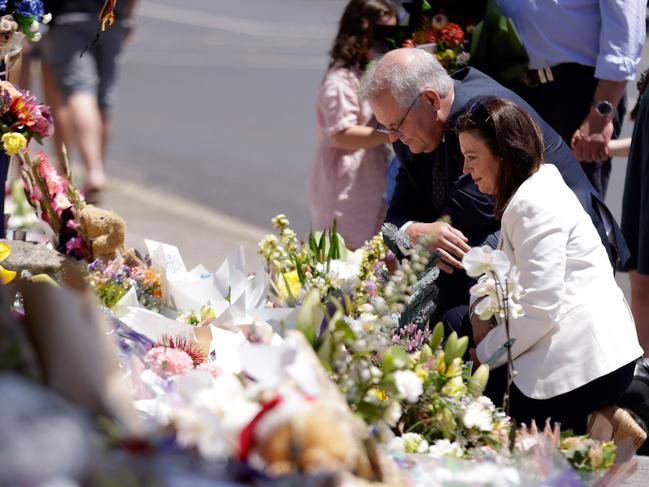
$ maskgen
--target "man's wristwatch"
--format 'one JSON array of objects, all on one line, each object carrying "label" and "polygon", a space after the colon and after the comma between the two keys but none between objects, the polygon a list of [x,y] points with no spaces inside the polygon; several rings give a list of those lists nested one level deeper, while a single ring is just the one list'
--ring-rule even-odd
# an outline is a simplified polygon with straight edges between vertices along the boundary
[{"label": "man's wristwatch", "polygon": [[613,107],[612,103],[606,100],[594,100],[591,105],[597,112],[601,116],[606,117],[610,117],[613,111]]}]

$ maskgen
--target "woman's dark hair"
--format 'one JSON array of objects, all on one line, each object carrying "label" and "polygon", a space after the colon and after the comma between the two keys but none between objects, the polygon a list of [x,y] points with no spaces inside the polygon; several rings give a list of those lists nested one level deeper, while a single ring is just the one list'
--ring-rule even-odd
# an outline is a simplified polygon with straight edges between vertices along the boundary
[{"label": "woman's dark hair", "polygon": [[493,155],[501,161],[496,183],[496,201],[494,210],[496,218],[500,219],[511,197],[525,180],[538,170],[543,161],[544,153],[544,145],[541,130],[525,109],[507,99],[492,96],[475,98],[469,102],[466,109],[460,114],[455,125],[455,133],[473,132],[483,140]]},{"label": "woman's dark hair", "polygon": [[329,53],[331,59],[329,65],[330,69],[335,63],[341,63],[343,67],[363,69],[371,60],[369,55],[372,47],[373,39],[373,28],[381,19],[387,16],[397,16],[396,6],[389,0],[351,0],[346,7],[339,24],[339,29],[332,48]]}]

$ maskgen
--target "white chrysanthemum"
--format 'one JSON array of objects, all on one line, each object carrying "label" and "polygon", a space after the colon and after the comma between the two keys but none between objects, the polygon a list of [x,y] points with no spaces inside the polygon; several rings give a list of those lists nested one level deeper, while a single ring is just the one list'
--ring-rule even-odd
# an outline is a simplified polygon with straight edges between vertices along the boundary
[{"label": "white chrysanthemum", "polygon": [[423,383],[420,377],[413,371],[406,370],[404,371],[398,371],[394,373],[395,384],[399,393],[410,403],[416,403],[423,391]]},{"label": "white chrysanthemum", "polygon": [[482,431],[491,431],[493,428],[493,422],[491,412],[484,405],[477,401],[474,401],[467,407],[463,416],[463,422],[466,427],[470,429],[472,428],[476,428]]}]

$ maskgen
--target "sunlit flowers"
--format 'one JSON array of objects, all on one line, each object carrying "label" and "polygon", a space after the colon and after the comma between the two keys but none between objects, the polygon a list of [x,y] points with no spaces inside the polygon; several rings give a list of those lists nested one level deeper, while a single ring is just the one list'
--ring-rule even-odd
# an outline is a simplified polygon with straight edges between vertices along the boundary
[{"label": "sunlit flowers", "polygon": [[517,302],[524,293],[519,283],[520,273],[516,267],[511,265],[505,253],[499,250],[494,250],[486,246],[473,248],[464,256],[462,263],[468,275],[474,277],[481,276],[476,284],[471,287],[470,294],[476,300],[473,310],[483,321],[495,316],[502,319],[519,317],[523,315],[523,308]]},{"label": "sunlit flowers", "polygon": [[462,263],[467,274],[472,277],[478,277],[484,274],[491,273],[500,276],[504,276],[510,268],[510,263],[505,253],[499,250],[495,250],[487,246],[474,247],[469,250],[462,259]]},{"label": "sunlit flowers", "polygon": [[414,371],[407,370],[396,371],[394,375],[395,385],[400,395],[404,397],[409,403],[416,403],[423,392],[423,384],[422,380]]},{"label": "sunlit flowers", "polygon": [[476,400],[468,405],[465,411],[462,419],[465,426],[469,429],[475,428],[481,431],[487,432],[492,430],[494,425],[493,422],[493,415],[492,410],[493,406],[483,401]]},{"label": "sunlit flowers", "polygon": [[33,138],[40,142],[53,133],[53,120],[48,106],[39,103],[37,99],[27,91],[21,91],[8,81],[0,81],[0,130],[3,135],[3,145],[6,152],[10,155],[15,155],[28,144],[29,140]]},{"label": "sunlit flowers", "polygon": [[2,135],[2,139],[3,147],[5,151],[9,156],[13,156],[17,154],[26,146],[27,140],[22,134],[14,132],[10,132]]}]

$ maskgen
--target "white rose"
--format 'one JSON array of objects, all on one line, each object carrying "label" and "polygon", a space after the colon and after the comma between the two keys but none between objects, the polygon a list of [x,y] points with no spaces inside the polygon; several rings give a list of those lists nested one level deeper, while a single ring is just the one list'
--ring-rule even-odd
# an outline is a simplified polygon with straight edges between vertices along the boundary
[{"label": "white rose", "polygon": [[417,374],[412,371],[407,370],[403,371],[398,371],[394,373],[395,384],[400,395],[404,397],[409,403],[415,403],[423,392],[423,383]]}]

